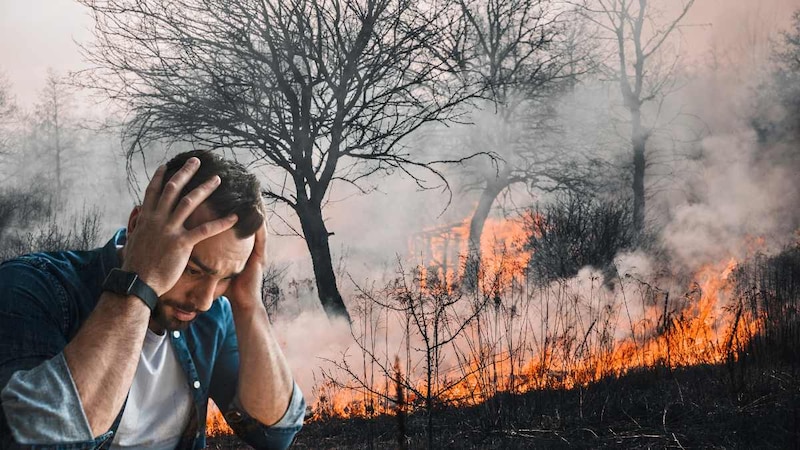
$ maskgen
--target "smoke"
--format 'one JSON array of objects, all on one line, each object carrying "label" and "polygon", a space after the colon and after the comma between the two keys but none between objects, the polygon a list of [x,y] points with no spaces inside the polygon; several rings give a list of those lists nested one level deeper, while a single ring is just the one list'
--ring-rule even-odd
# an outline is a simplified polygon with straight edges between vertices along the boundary
[{"label": "smoke", "polygon": [[320,366],[326,365],[326,361],[339,361],[342,357],[342,352],[353,346],[352,338],[348,325],[340,321],[331,322],[320,309],[311,309],[302,312],[291,320],[278,320],[274,322],[275,334],[278,338],[285,355],[294,375],[295,380],[305,395],[307,402],[312,402],[314,389],[318,386],[322,376],[319,370]]},{"label": "smoke", "polygon": [[[755,142],[753,133],[743,133],[707,137],[703,143],[705,157],[702,172],[703,201],[692,203],[685,203],[676,207],[672,219],[664,231],[664,241],[673,254],[684,267],[696,267],[700,264],[716,261],[727,256],[742,260],[755,250],[774,251],[789,243],[800,217],[796,210],[797,192],[793,182],[797,175],[778,161],[765,161],[757,164],[757,154],[760,150]],[[765,244],[763,248],[753,248],[756,238],[761,238]]]},{"label": "smoke", "polygon": [[[663,134],[653,137],[651,151],[660,166],[650,169],[655,181],[648,214],[654,219],[675,272],[698,270],[702,266],[726,261],[732,257],[740,261],[756,251],[773,252],[792,242],[800,217],[797,207],[796,168],[783,160],[764,155],[750,126],[752,100],[769,67],[769,47],[797,4],[789,1],[762,3],[698,2],[686,21],[679,49],[684,52],[681,83],[660,108],[662,115],[674,119],[662,121]],[[332,205],[327,210],[338,240],[350,246],[349,268],[354,278],[381,273],[384,279],[392,273],[391,263],[396,253],[402,254],[410,236],[419,231],[463,221],[477,201],[474,194],[457,192],[454,205],[439,217],[437,204],[446,197],[435,193],[418,192],[408,180],[389,178],[380,181],[380,192]],[[640,282],[660,282],[664,292],[682,293],[689,287],[680,280],[662,278],[659,269],[664,263],[656,256],[640,251],[618,255],[616,265],[621,281],[606,286],[601,272],[587,267],[573,279],[548,289],[567,293],[575,298],[594,299],[599,311],[603,305],[618,309],[612,328],[618,340],[630,334],[630,320],[646,317],[653,303],[626,301],[624,294],[642,288]],[[563,98],[565,112],[565,140],[574,148],[593,149],[602,157],[613,160],[617,151],[624,151],[626,141],[614,85],[609,88],[588,85]],[[353,344],[340,334],[323,344],[316,352],[330,356],[332,347],[346,348]],[[592,315],[587,312],[578,323],[585,329],[590,328]],[[460,132],[454,131],[451,138],[456,140]],[[517,198],[530,195],[522,190]]]}]

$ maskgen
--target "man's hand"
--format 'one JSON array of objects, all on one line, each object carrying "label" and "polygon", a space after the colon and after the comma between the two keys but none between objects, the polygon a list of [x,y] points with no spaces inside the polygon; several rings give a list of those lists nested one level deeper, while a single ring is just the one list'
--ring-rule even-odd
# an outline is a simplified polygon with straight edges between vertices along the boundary
[{"label": "man's hand", "polygon": [[225,296],[229,298],[232,306],[234,310],[244,308],[248,309],[262,305],[262,290],[263,276],[266,266],[266,222],[264,222],[255,234],[255,241],[253,249],[243,270],[231,283],[225,293]]},{"label": "man's hand", "polygon": [[123,270],[135,272],[160,296],[172,288],[177,282],[185,268],[194,246],[199,242],[229,229],[236,223],[237,217],[233,215],[204,223],[190,230],[186,229],[184,225],[187,219],[192,213],[220,184],[220,177],[214,176],[193,190],[178,201],[179,194],[199,168],[200,162],[197,158],[189,158],[181,169],[161,188],[166,166],[159,167],[146,189],[143,203],[130,225],[124,252]]}]

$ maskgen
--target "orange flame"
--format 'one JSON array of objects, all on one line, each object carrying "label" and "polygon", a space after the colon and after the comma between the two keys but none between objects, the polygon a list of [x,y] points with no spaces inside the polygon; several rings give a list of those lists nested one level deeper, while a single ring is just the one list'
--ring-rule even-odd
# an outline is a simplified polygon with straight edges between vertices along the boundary
[{"label": "orange flame", "polygon": [[[514,275],[527,265],[531,254],[522,248],[527,236],[524,224],[525,218],[504,220],[490,217],[486,219],[481,237],[480,247],[481,255],[481,270],[495,275],[493,282],[508,285]],[[419,267],[423,273],[431,268],[435,270],[440,278],[450,283],[464,275],[465,261],[469,247],[470,219],[451,226],[433,229],[415,235],[410,242],[410,253],[426,262]],[[421,276],[423,284],[426,277]],[[498,275],[502,279],[495,279]]]},{"label": "orange flame", "polygon": [[213,401],[209,399],[206,423],[206,436],[212,436],[229,435],[233,434],[233,430],[229,427],[217,405]]}]

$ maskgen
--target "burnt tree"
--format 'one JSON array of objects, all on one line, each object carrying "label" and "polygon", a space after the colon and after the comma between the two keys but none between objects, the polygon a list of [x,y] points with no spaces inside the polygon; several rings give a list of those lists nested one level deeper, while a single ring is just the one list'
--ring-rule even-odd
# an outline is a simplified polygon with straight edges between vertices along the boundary
[{"label": "burnt tree", "polygon": [[694,3],[694,0],[681,0],[672,6],[678,11],[665,19],[666,13],[658,10],[647,0],[597,0],[581,5],[586,17],[593,22],[612,44],[612,55],[605,66],[607,76],[618,83],[624,107],[630,117],[630,137],[632,164],[633,221],[635,229],[641,233],[645,225],[646,187],[645,179],[648,162],[647,144],[656,124],[647,122],[643,115],[643,105],[652,102],[658,104],[673,90],[676,80],[676,68],[680,58],[670,56],[665,45],[679,29],[680,24]]},{"label": "burnt tree", "polygon": [[99,66],[84,79],[126,105],[132,119],[126,128],[131,141],[130,154],[141,150],[143,143],[161,139],[190,141],[206,148],[248,151],[280,174],[269,178],[264,197],[289,206],[297,217],[312,260],[320,300],[328,316],[350,318],[337,286],[331,255],[328,230],[323,213],[327,194],[334,183],[343,182],[364,190],[367,176],[432,167],[414,156],[404,144],[404,138],[428,122],[445,122],[457,114],[455,107],[472,93],[441,57],[450,52],[434,49],[444,28],[437,20],[437,11],[399,0],[179,0],[168,2],[153,0],[81,0],[94,14],[96,43],[85,49],[89,58]]},{"label": "burnt tree", "polygon": [[33,125],[39,150],[32,156],[52,161],[55,181],[54,192],[55,208],[56,212],[63,207],[65,184],[66,163],[70,159],[67,154],[71,149],[75,138],[73,130],[75,120],[72,114],[72,91],[65,81],[53,69],[48,69],[45,84],[39,94],[39,100],[35,106],[35,112],[33,118]]},{"label": "burnt tree", "polygon": [[468,134],[466,148],[498,155],[492,163],[466,165],[467,190],[479,192],[479,199],[470,218],[466,275],[465,280],[469,286],[475,283],[480,264],[480,243],[485,223],[497,198],[514,184],[525,183],[531,189],[558,189],[580,178],[567,169],[568,153],[557,146],[543,145],[543,135],[555,131],[553,105],[561,91],[573,83],[577,75],[586,69],[587,57],[574,32],[572,11],[550,0],[458,0],[460,19],[464,31],[459,63],[464,69],[464,73],[482,88],[483,110],[473,116],[476,127]]}]

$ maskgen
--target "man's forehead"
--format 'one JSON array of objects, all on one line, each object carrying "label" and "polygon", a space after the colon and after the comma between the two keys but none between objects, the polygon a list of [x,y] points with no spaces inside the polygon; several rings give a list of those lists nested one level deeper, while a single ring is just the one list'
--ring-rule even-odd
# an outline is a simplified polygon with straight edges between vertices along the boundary
[{"label": "man's forehead", "polygon": [[[194,248],[191,255],[192,260],[198,265],[217,273],[230,272],[238,272],[242,270],[253,248],[254,242],[254,236],[239,238],[233,228],[199,242]],[[204,202],[190,215],[185,224],[187,229],[191,229],[209,221],[213,221],[218,218]]]},{"label": "man's forehead", "polygon": [[244,267],[253,248],[254,242],[253,237],[239,239],[233,230],[229,230],[200,242],[194,247],[189,260],[209,274],[228,276],[240,272]]}]

